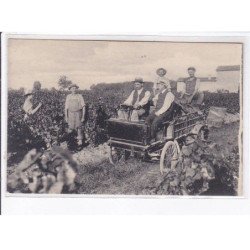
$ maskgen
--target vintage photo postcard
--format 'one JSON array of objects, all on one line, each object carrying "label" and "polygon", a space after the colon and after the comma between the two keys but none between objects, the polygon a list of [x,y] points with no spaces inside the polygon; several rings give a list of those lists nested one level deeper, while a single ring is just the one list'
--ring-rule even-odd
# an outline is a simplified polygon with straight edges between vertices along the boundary
[{"label": "vintage photo postcard", "polygon": [[32,194],[116,195],[171,196],[242,196],[242,129],[243,43],[237,42],[197,42],[168,40],[164,41],[88,39],[61,38],[15,37],[9,36],[6,40],[6,83],[7,99],[6,122],[6,166],[2,165],[6,175],[6,195],[24,194],[28,196]]}]

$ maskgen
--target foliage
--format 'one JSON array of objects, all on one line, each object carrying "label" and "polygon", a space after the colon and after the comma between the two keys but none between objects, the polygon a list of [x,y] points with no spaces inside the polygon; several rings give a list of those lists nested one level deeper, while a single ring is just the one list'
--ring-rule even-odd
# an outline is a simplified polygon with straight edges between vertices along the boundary
[{"label": "foliage", "polygon": [[208,108],[212,106],[221,107],[225,107],[227,108],[227,112],[232,113],[239,113],[240,111],[240,102],[239,93],[217,93],[205,92],[204,102],[206,107]]},{"label": "foliage", "polygon": [[[54,144],[57,144],[65,140],[67,133],[67,125],[64,120],[64,106],[66,97],[69,93],[68,91],[52,90],[42,89],[34,93],[34,106],[41,102],[42,106],[38,111],[25,122],[23,121],[24,113],[21,108],[24,102],[24,98],[22,90],[9,90],[8,117],[8,148],[9,152],[17,152],[21,149],[28,150],[34,148],[47,148]],[[105,119],[111,116],[116,116],[118,105],[127,98],[133,88],[133,84],[128,81],[123,83],[101,84],[93,85],[90,90],[79,90],[87,104],[87,121],[84,125],[84,130],[90,139],[90,144],[95,146],[107,140],[107,135],[105,132]],[[213,93],[205,92],[205,107],[209,108],[210,106],[227,107],[228,111],[232,113],[239,112],[239,93]],[[148,89],[152,88],[152,83],[148,82],[144,86]]]},{"label": "foliage", "polygon": [[[66,96],[70,93],[66,91],[42,89],[34,93],[34,107],[41,101],[43,106],[32,116],[27,121],[23,121],[24,113],[21,109],[25,99],[22,90],[9,90],[8,107],[8,152],[14,155],[8,159],[10,166],[14,162],[18,162],[31,150],[35,150],[33,158],[38,156],[38,163],[40,158],[48,154],[44,152],[52,152],[48,148],[67,140],[67,125],[64,120],[64,107]],[[182,160],[179,164],[175,172],[171,171],[159,186],[151,190],[155,194],[195,194],[211,195],[215,194],[234,195],[237,188],[239,159],[238,149],[236,147],[229,156],[222,157],[216,154],[221,151],[217,146],[207,145],[200,146],[200,152],[193,151],[187,158],[184,151]],[[83,96],[88,108],[87,117],[87,121],[84,125],[84,132],[89,135],[91,145],[96,146],[108,140],[108,138],[105,132],[105,120],[111,116],[115,116],[117,107],[130,93],[134,86],[128,82],[123,83],[101,84],[92,86],[90,90],[78,90]],[[30,169],[34,167],[35,177],[32,175],[28,178],[29,182],[22,177],[20,170],[16,176],[20,179],[13,179],[18,184],[9,183],[9,191],[21,190],[25,192],[50,192],[50,187],[57,182],[57,174],[53,174],[37,170],[37,160]],[[207,108],[211,106],[226,107],[229,112],[235,113],[239,112],[239,93],[213,93],[205,92],[205,105]],[[65,186],[60,183],[57,190],[69,190],[69,187]],[[153,85],[150,83],[146,83],[146,88],[150,89]],[[37,172],[42,176],[35,182]],[[36,187],[36,183],[41,183],[37,186]],[[43,184],[46,188],[42,188]],[[19,155],[17,159],[17,152]]]},{"label": "foliage", "polygon": [[70,81],[66,76],[60,76],[59,81],[58,79],[58,84],[61,89],[67,89],[72,83],[71,79]]},{"label": "foliage", "polygon": [[75,184],[75,178],[78,172],[76,163],[68,152],[58,147],[54,147],[47,151],[43,152],[33,149],[29,151],[15,169],[13,173],[9,176],[7,185],[9,192],[36,193],[49,193],[53,194],[62,193],[72,193],[76,187]]}]

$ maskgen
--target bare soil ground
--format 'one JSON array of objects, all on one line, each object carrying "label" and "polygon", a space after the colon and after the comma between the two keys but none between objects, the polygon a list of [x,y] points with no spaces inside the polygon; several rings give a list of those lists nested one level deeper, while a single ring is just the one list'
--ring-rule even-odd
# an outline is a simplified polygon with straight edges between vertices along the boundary
[{"label": "bare soil ground", "polygon": [[[129,159],[125,162],[117,166],[110,165],[108,158],[108,145],[101,145],[99,149],[95,149],[91,150],[87,149],[74,155],[74,159],[79,163],[79,172],[77,177],[78,189],[78,193],[87,194],[111,194],[134,195],[141,195],[158,194],[169,195],[162,186],[165,176],[160,174],[159,167],[159,162],[151,163],[153,162],[143,162],[136,159]],[[238,140],[239,122],[233,122],[235,123],[225,124],[220,128],[210,128],[210,135],[209,139],[219,145],[225,158],[230,155],[232,150],[238,145]]]}]

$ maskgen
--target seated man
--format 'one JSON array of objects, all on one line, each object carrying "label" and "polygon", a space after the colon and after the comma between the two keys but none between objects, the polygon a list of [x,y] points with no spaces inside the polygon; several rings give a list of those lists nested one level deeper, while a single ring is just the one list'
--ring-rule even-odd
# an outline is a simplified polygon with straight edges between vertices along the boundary
[{"label": "seated man", "polygon": [[199,85],[200,81],[199,80],[195,75],[195,73],[196,69],[193,67],[189,67],[188,70],[189,77],[184,80],[185,86],[184,93],[182,93],[180,98],[182,104],[188,104],[201,105],[203,102],[204,97],[204,93],[199,91]]},{"label": "seated man", "polygon": [[129,96],[121,106],[125,106],[125,108],[122,108],[118,110],[118,117],[119,119],[128,120],[129,112],[126,108],[126,107],[126,106],[133,107],[133,109],[130,117],[131,121],[138,121],[141,116],[149,113],[150,106],[149,99],[151,95],[150,91],[147,91],[143,86],[143,79],[139,78],[136,78],[134,82],[134,89]]},{"label": "seated man", "polygon": [[172,108],[174,101],[175,98],[171,91],[171,88],[169,84],[167,84],[163,81],[159,81],[157,85],[157,88],[159,92],[153,99],[154,105],[155,105],[155,109],[153,113],[152,113],[147,117],[146,122],[151,128],[150,132],[151,138],[151,140],[155,140],[156,136],[156,133],[160,125],[171,117]]}]

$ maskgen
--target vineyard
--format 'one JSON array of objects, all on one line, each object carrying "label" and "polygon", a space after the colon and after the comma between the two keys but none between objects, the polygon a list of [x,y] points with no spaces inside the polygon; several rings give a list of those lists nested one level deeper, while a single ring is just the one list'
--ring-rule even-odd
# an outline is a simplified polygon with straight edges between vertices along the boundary
[{"label": "vineyard", "polygon": [[[112,193],[135,194],[180,194],[181,192],[175,185],[171,190],[164,191],[165,183],[170,178],[160,179],[147,173],[156,168],[155,164],[128,162],[124,171],[124,166],[114,169],[107,161],[108,148],[105,143],[108,138],[105,132],[105,120],[110,117],[116,115],[116,109],[121,102],[128,96],[133,87],[129,82],[118,84],[100,84],[92,86],[90,90],[78,91],[82,94],[87,105],[86,121],[84,125],[84,130],[89,139],[89,143],[88,147],[73,155],[73,159],[57,148],[57,152],[47,155],[48,161],[52,158],[58,156],[62,162],[67,162],[70,160],[72,167],[65,163],[62,167],[58,168],[51,165],[53,170],[50,173],[50,177],[44,180],[46,188],[50,186],[48,183],[54,183],[52,190],[61,190],[70,190],[75,193]],[[48,149],[53,145],[63,144],[70,139],[67,130],[67,126],[64,120],[64,105],[66,97],[70,92],[53,90],[42,89],[34,93],[34,106],[41,102],[43,107],[32,117],[26,121],[23,121],[24,113],[21,108],[24,102],[24,93],[20,90],[10,90],[8,97],[8,164],[9,168],[8,173],[13,173],[15,167],[18,163],[27,161],[27,152],[31,152],[31,158],[40,158],[39,151]],[[231,152],[227,152],[223,160],[219,157],[217,166],[225,175],[234,180],[238,175],[239,155],[237,146],[237,135],[238,123],[232,128],[230,124],[227,128],[227,135],[223,134],[220,130],[215,131],[214,138],[215,142],[219,138],[224,138],[220,145],[227,144],[228,137],[232,137],[234,147],[229,147]],[[238,93],[213,93],[205,92],[205,109],[214,106],[227,108],[227,112],[232,114],[239,113],[240,107]],[[78,187],[64,186],[60,186],[56,180],[55,176],[61,176],[60,178],[64,180],[70,179],[70,181],[65,181],[70,183],[75,182],[71,179],[76,176]],[[234,187],[229,193],[234,195],[236,184],[230,180],[227,187]],[[171,183],[179,183],[178,185],[184,185],[180,180],[176,180],[175,176],[171,176]],[[119,188],[121,179],[125,181],[122,186],[123,190]],[[152,84],[146,82],[146,88],[150,88]],[[86,166],[84,168],[76,169],[77,164],[81,166]],[[49,192],[47,188],[39,192]],[[133,190],[131,190],[131,183],[134,183]],[[203,187],[203,192],[210,192]],[[41,164],[42,168],[46,168],[45,164]],[[69,172],[70,178],[64,172]],[[135,178],[137,174],[141,181]],[[25,192],[29,192],[26,185]],[[147,186],[154,186],[151,189]]]},{"label": "vineyard", "polygon": [[[9,152],[16,152],[22,147],[27,153],[27,147],[32,144],[33,148],[39,145],[45,146],[56,142],[64,141],[67,134],[67,127],[64,120],[64,106],[66,97],[69,93],[65,91],[49,90],[43,90],[37,91],[34,95],[34,106],[41,102],[43,107],[30,119],[25,123],[23,122],[24,112],[21,108],[25,100],[22,91],[9,90],[8,111],[8,148]],[[99,84],[93,87],[89,90],[80,91],[87,105],[87,114],[86,121],[84,125],[85,132],[89,136],[91,145],[96,146],[108,139],[103,132],[105,125],[105,119],[116,115],[116,109],[121,102],[128,96],[132,88],[131,83],[123,83],[121,84]],[[239,93],[213,93],[205,92],[205,109],[213,106],[222,107],[226,107],[229,113],[239,113],[240,108],[239,101]],[[149,82],[146,87],[152,87]]]},{"label": "vineyard", "polygon": [[198,143],[194,143],[182,148],[183,157],[175,169],[162,175],[160,174],[158,162],[150,162],[138,161],[138,159],[129,158],[126,162],[122,162],[116,166],[111,165],[108,160],[109,146],[105,143],[95,148],[86,148],[79,152],[73,154],[73,157],[61,148],[56,147],[43,153],[33,149],[27,153],[21,163],[12,165],[8,167],[8,191],[12,193],[31,193],[100,194],[158,195],[237,195],[239,172],[239,150],[237,146],[237,132],[239,128],[237,121],[235,123],[224,125],[223,130],[220,128],[214,128],[211,132],[210,136],[212,143],[205,145]]}]

